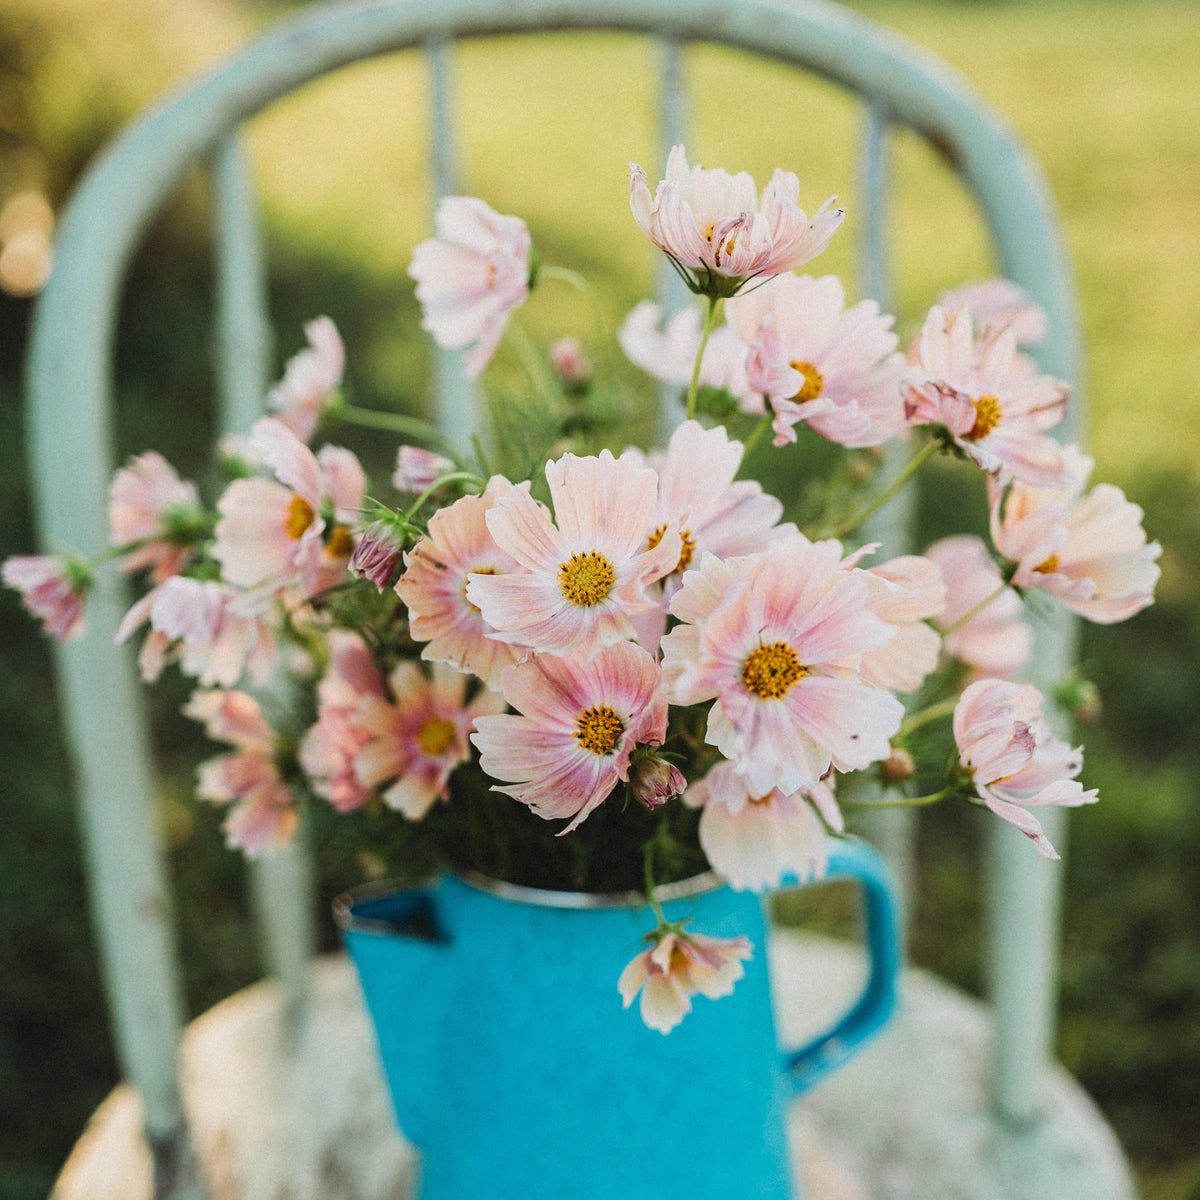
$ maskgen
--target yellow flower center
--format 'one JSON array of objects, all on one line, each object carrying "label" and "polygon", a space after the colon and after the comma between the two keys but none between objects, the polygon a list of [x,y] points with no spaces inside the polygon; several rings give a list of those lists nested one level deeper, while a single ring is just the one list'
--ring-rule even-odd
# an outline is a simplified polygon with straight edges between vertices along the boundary
[{"label": "yellow flower center", "polygon": [[285,528],[288,536],[295,540],[300,539],[304,533],[314,521],[316,515],[312,506],[299,495],[293,495],[289,505]]},{"label": "yellow flower center", "polygon": [[743,664],[742,678],[747,690],[762,700],[782,698],[798,680],[810,674],[809,668],[802,664],[788,643],[781,641],[762,645],[750,653]]},{"label": "yellow flower center", "polygon": [[607,557],[597,551],[572,554],[567,562],[560,564],[558,572],[558,582],[564,597],[576,606],[592,606],[606,598],[616,579],[615,569]]},{"label": "yellow flower center", "polygon": [[329,530],[325,545],[329,554],[335,557],[348,557],[353,553],[355,546],[353,535],[347,527],[339,524],[334,526]]},{"label": "yellow flower center", "polygon": [[969,441],[978,441],[993,431],[999,424],[1003,417],[1003,410],[998,398],[993,395],[985,395],[971,401],[976,414],[975,423],[964,438]]},{"label": "yellow flower center", "polygon": [[597,755],[610,754],[617,746],[624,729],[623,723],[608,705],[596,705],[581,711],[577,719],[575,737],[584,748]]},{"label": "yellow flower center", "polygon": [[824,378],[820,371],[811,363],[805,360],[793,361],[788,364],[804,377],[804,381],[801,387],[790,399],[795,403],[802,403],[816,399],[822,395],[824,386]]},{"label": "yellow flower center", "polygon": [[[680,530],[682,544],[680,557],[672,573],[684,571],[693,560],[696,548],[696,543],[688,530]],[[668,526],[664,524],[657,527],[649,537],[647,549],[653,550],[661,541],[667,530]]]},{"label": "yellow flower center", "polygon": [[432,757],[439,757],[447,752],[456,742],[457,732],[455,724],[449,719],[442,717],[434,717],[422,724],[417,735],[417,742],[423,754]]},{"label": "yellow flower center", "polygon": [[1043,563],[1033,568],[1036,573],[1053,573],[1059,570],[1060,560],[1058,554],[1051,554]]}]

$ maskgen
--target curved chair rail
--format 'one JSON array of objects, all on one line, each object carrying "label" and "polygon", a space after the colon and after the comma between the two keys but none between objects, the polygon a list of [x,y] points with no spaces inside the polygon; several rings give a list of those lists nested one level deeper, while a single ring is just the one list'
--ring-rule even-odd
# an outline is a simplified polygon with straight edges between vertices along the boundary
[{"label": "curved chair rail", "polygon": [[[1074,297],[1061,242],[1040,172],[1004,122],[950,69],[917,47],[823,0],[729,0],[371,0],[312,9],[277,27],[166,99],[127,129],[91,167],[60,222],[55,269],[38,304],[29,359],[30,433],[41,540],[48,550],[72,545],[89,554],[105,544],[105,495],[112,468],[109,429],[115,320],[128,263],[139,237],[189,166],[213,152],[242,121],[310,79],[365,58],[416,46],[435,51],[456,38],[552,30],[624,30],[680,42],[715,42],[783,61],[836,81],[862,97],[877,128],[895,122],[920,132],[946,157],[975,196],[994,239],[1001,268],[1046,309],[1051,327],[1041,365],[1068,380],[1079,378]],[[152,792],[139,690],[128,655],[112,643],[124,607],[119,586],[100,587],[91,609],[92,635],[57,651],[64,703],[78,774],[94,904],[124,918],[98,922],[120,1053],[127,1073],[143,1092],[151,1138],[169,1140],[182,1121],[173,1052],[180,1023],[164,885],[148,812]],[[1012,1068],[997,1086],[1001,1107],[1021,1117],[1031,1113],[1032,1076],[1046,1056],[1051,1024],[1054,936],[1052,916],[1042,937],[1030,939],[1029,923],[1016,918],[997,928],[996,974],[1001,1036],[1018,1048],[999,1057]],[[992,910],[1054,911],[1054,883],[1022,845],[1010,856],[1003,844]],[[1045,630],[1041,661],[1066,665],[1070,639],[1064,625]]]}]

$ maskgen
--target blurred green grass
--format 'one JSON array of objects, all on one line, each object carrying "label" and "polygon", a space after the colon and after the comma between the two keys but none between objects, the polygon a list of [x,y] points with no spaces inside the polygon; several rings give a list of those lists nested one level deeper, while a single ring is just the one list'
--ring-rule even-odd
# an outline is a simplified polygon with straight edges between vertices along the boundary
[{"label": "blurred green grass", "polygon": [[[1122,485],[1147,509],[1147,527],[1165,546],[1158,604],[1129,625],[1085,631],[1084,663],[1106,696],[1104,725],[1086,730],[1086,782],[1101,789],[1102,802],[1073,819],[1067,864],[1060,1055],[1099,1101],[1135,1160],[1147,1200],[1194,1200],[1200,1193],[1200,748],[1200,490],[1192,432],[1200,405],[1200,71],[1200,6],[1141,0],[862,0],[852,6],[919,42],[963,72],[1006,116],[1042,164],[1061,214],[1078,279],[1086,350],[1090,440],[1100,476]],[[356,400],[420,411],[427,404],[423,341],[404,269],[412,246],[429,231],[421,163],[426,139],[422,64],[404,55],[353,67],[296,95],[254,122],[250,137],[267,223],[279,360],[299,346],[301,322],[327,310],[346,332]],[[0,1199],[39,1196],[115,1072],[83,904],[82,867],[44,649],[8,594],[0,599],[6,670],[0,674],[0,752],[13,771],[0,841]],[[650,287],[656,261],[631,224],[625,202],[628,159],[659,169],[645,44],[608,34],[583,46],[577,38],[517,39],[465,48],[457,61],[467,189],[528,220],[544,256],[595,278],[611,325]],[[8,0],[0,15],[0,200],[21,186],[39,186],[59,206],[87,159],[123,121],[167,87],[283,12],[285,5],[204,0],[162,6],[150,0]],[[188,473],[200,471],[211,428],[208,195],[195,176],[152,232],[135,262],[118,341],[121,454],[156,446]],[[818,264],[822,271],[852,272],[857,111],[836,89],[713,47],[696,47],[687,58],[694,102],[692,160],[751,170],[762,181],[777,164],[798,171],[806,207],[836,191],[850,212],[846,234]],[[187,772],[203,748],[166,699],[154,708],[190,1009],[196,1012],[257,973],[237,859],[220,848],[214,813],[187,802]],[[896,312],[909,327],[940,289],[989,271],[988,247],[968,202],[929,147],[908,136],[896,146]],[[929,813],[920,837],[925,876],[914,953],[966,988],[981,989],[977,878],[978,813],[945,808]],[[30,548],[18,374],[30,304],[0,295],[0,555]],[[564,321],[591,335],[587,306],[547,288],[520,317],[535,339],[559,332]],[[933,488],[926,503],[933,524],[954,501]],[[581,136],[580,117],[600,101],[605,119]]]}]

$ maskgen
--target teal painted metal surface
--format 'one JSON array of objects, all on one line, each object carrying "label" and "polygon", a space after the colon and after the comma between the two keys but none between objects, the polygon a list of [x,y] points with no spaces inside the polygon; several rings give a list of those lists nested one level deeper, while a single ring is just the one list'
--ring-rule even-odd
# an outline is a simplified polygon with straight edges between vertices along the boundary
[{"label": "teal painted metal surface", "polygon": [[831,851],[829,880],[849,879],[863,886],[870,972],[861,996],[832,1030],[792,1053],[778,1050],[766,957],[766,924],[761,897],[719,886],[663,905],[668,922],[694,918],[697,934],[751,937],[756,950],[730,995],[715,1002],[699,998],[684,1019],[665,1036],[622,1007],[616,983],[623,966],[646,946],[641,936],[654,920],[647,908],[620,899],[584,906],[576,893],[544,893],[501,885],[493,891],[448,876],[435,887],[364,900],[344,910],[346,935],[374,1022],[399,1124],[423,1154],[419,1200],[648,1200],[685,1195],[693,1200],[796,1200],[785,1134],[786,1102],[843,1063],[882,1026],[894,1007],[899,948],[890,880],[880,856],[864,844],[845,843]]},{"label": "teal painted metal surface", "polygon": [[[245,119],[297,85],[362,58],[449,37],[549,29],[613,28],[736,46],[815,71],[855,91],[892,123],[914,127],[939,148],[978,199],[1004,271],[1023,286],[1048,313],[1050,335],[1041,358],[1046,371],[1079,382],[1074,293],[1041,174],[1005,125],[958,76],[932,57],[852,13],[815,0],[747,0],[715,6],[706,0],[511,0],[486,7],[475,0],[392,0],[314,8],[266,35],[147,114],[98,158],[60,222],[54,272],[38,306],[29,362],[30,430],[41,540],[48,549],[71,545],[91,554],[104,543],[104,496],[111,469],[109,422],[113,333],[117,304],[128,261],[141,233],[188,168]],[[122,1061],[145,1097],[148,1127],[161,1133],[178,1127],[179,1105],[174,1075],[174,1038],[179,1019],[165,891],[150,816],[152,791],[138,692],[130,657],[110,644],[125,605],[118,588],[102,588],[91,610],[92,634],[56,654],[78,775],[97,920]],[[1029,1119],[1036,1111],[1037,1073],[1051,1036],[1057,873],[1013,852],[998,836],[993,890],[994,966],[999,1026],[997,1102],[1013,1119]],[[1047,670],[1070,659],[1070,627],[1046,628],[1038,653]]]}]

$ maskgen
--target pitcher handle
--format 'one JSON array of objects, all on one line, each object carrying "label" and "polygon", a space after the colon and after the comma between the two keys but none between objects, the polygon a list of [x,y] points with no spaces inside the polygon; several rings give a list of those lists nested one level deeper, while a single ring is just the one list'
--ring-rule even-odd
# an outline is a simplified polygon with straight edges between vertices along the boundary
[{"label": "pitcher handle", "polygon": [[824,882],[845,878],[859,881],[864,891],[865,937],[871,969],[863,993],[833,1027],[798,1049],[784,1054],[784,1062],[796,1095],[804,1091],[848,1059],[885,1024],[895,1008],[898,977],[902,962],[895,892],[889,868],[879,854],[867,844],[849,839],[832,844]]}]

